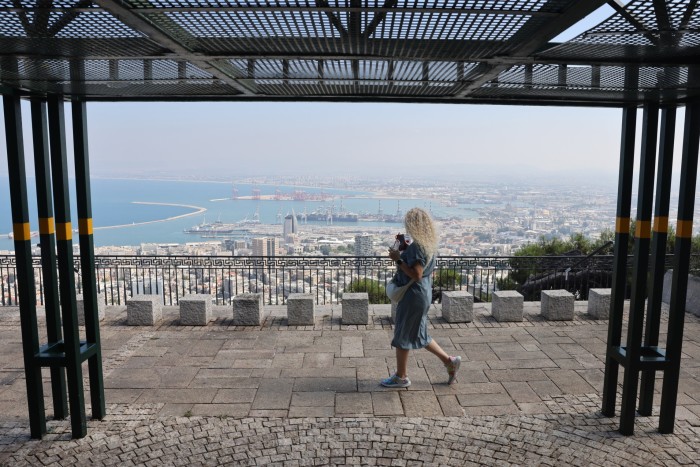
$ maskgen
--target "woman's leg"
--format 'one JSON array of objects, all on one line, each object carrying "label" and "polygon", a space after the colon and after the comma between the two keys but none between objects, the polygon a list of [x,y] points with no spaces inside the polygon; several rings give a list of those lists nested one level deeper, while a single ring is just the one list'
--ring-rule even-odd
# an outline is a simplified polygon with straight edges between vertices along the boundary
[{"label": "woman's leg", "polygon": [[409,350],[405,349],[401,349],[397,347],[396,350],[397,369],[396,372],[397,376],[404,379],[407,377],[407,367],[409,355]]},{"label": "woman's leg", "polygon": [[[434,339],[424,348],[429,351],[435,355],[445,364],[450,363],[450,358],[448,354],[440,347]],[[397,361],[398,359],[398,353],[397,355]]]}]

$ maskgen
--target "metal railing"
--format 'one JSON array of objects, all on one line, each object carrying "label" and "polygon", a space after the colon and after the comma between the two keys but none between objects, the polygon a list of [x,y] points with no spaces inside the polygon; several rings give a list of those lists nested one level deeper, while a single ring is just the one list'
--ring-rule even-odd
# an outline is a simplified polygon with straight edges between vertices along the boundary
[{"label": "metal railing", "polygon": [[[378,257],[334,256],[236,257],[226,256],[96,256],[97,288],[106,305],[122,305],[137,292],[161,295],[164,305],[176,305],[185,294],[211,293],[217,305],[229,304],[232,298],[242,293],[262,293],[264,303],[270,305],[285,304],[290,293],[305,293],[314,295],[317,305],[339,303],[343,292],[368,291],[371,303],[388,303],[385,293],[386,284],[391,280],[396,268],[391,259]],[[439,256],[433,275],[433,301],[439,301],[444,290],[458,290],[471,292],[477,301],[490,301],[492,293],[497,290],[518,290],[530,301],[539,299],[542,289],[567,289],[580,300],[587,299],[589,288],[611,288],[613,259],[611,255],[588,256],[576,255],[535,257],[519,256]],[[0,306],[17,306],[18,298],[14,255],[0,255]],[[38,305],[44,304],[44,286],[39,255],[33,258]],[[76,271],[77,294],[82,292],[81,275]],[[672,254],[667,259],[667,268],[671,265]],[[75,257],[75,270],[81,265]],[[633,263],[630,256],[627,268]],[[694,265],[700,264],[695,257]]]}]

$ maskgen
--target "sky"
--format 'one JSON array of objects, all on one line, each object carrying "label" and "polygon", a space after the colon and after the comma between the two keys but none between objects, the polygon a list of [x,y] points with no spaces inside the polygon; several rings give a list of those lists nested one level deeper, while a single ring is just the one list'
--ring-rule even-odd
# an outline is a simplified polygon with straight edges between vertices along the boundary
[{"label": "sky", "polygon": [[[91,172],[93,176],[209,177],[232,180],[252,176],[294,176],[391,178],[468,179],[539,180],[553,182],[595,182],[616,187],[622,114],[621,109],[441,104],[277,103],[260,102],[188,103],[87,103]],[[608,17],[613,10],[606,6],[554,40],[566,41]],[[31,159],[29,108],[23,104],[26,158]],[[7,173],[5,144],[0,144],[0,173]],[[70,111],[66,105],[66,121],[70,132]]]},{"label": "sky", "polygon": [[[206,176],[230,178],[267,175],[367,176],[371,178],[425,176],[440,178],[480,176],[509,177],[562,174],[615,177],[619,152],[621,113],[619,109],[571,108],[478,105],[304,103],[87,103],[91,171],[94,176],[145,174],[156,176]],[[25,133],[29,136],[29,110],[26,104],[23,108]],[[29,160],[31,140],[24,143]],[[70,131],[70,114],[66,106],[68,125]],[[6,162],[0,169],[6,173]]]},{"label": "sky", "polygon": [[222,176],[249,175],[305,175],[333,176],[340,175],[382,177],[427,175],[432,177],[449,176],[534,174],[538,172],[606,172],[614,175],[618,159],[621,111],[617,109],[560,108],[470,105],[307,103],[191,103],[131,104],[93,103],[88,107],[91,144],[91,168],[95,174],[134,169],[152,172],[178,172],[196,175],[217,174]]}]

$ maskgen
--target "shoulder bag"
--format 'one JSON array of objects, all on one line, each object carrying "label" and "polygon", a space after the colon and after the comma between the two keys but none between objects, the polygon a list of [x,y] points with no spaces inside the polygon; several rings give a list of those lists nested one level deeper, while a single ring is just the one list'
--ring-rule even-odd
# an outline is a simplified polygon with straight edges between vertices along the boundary
[{"label": "shoulder bag", "polygon": [[409,287],[413,285],[417,280],[413,279],[403,286],[397,286],[393,279],[386,285],[386,292],[389,299],[393,302],[398,303],[402,299]]}]

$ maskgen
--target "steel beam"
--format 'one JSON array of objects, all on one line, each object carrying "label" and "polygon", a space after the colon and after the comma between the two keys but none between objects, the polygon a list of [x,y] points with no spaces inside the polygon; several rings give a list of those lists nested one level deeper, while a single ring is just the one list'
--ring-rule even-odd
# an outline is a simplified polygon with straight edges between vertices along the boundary
[{"label": "steel beam", "polygon": [[11,0],[14,7],[7,7],[8,11],[17,13],[18,17],[23,28],[25,33],[29,36],[31,35],[31,30],[32,26],[29,21],[26,9],[22,7],[22,3],[21,0]]},{"label": "steel beam", "polygon": [[[152,24],[151,22],[143,18],[135,11],[111,0],[92,0],[97,4],[127,26],[148,36],[152,41],[161,46],[172,51],[177,55],[192,54],[190,50]],[[240,92],[245,95],[253,95],[254,92],[234,78],[225,73],[219,68],[202,57],[198,59],[188,60],[200,68],[212,74],[215,78],[225,82]]]},{"label": "steel beam", "polygon": [[345,38],[349,35],[347,31],[340,20],[335,14],[336,9],[331,9],[328,4],[327,0],[316,0],[316,6],[313,11],[323,12],[327,17],[333,26],[339,33],[341,38]]},{"label": "steel beam", "polygon": [[[584,2],[575,2],[566,10],[551,20],[538,30],[534,35],[529,32],[527,37],[522,37],[522,34],[517,34],[508,40],[519,44],[519,48],[510,55],[521,56],[528,56],[548,43],[551,39],[567,29],[597,9],[607,1],[605,0],[593,0]],[[508,69],[510,65],[495,65],[461,91],[458,93],[458,97],[465,97],[488,82],[498,77],[500,73]]]},{"label": "steel beam", "polygon": [[653,0],[653,4],[657,23],[660,31],[671,31],[672,27],[669,17],[667,6],[665,0]]},{"label": "steel beam", "polygon": [[627,360],[623,382],[620,423],[620,434],[633,435],[640,366],[643,325],[647,293],[647,281],[651,232],[651,222],[653,201],[659,107],[657,103],[651,102],[644,105],[638,191],[632,279],[632,285],[627,334],[626,352]]},{"label": "steel beam", "polygon": [[362,35],[365,40],[372,36],[376,30],[376,29],[385,19],[388,12],[392,11],[396,12],[400,11],[395,8],[397,4],[397,0],[385,0],[381,11],[374,12],[374,16],[371,21],[366,27]]},{"label": "steel beam", "polygon": [[98,302],[96,286],[97,282],[95,264],[90,182],[86,105],[84,101],[74,101],[72,106],[73,139],[75,168],[77,205],[79,225],[79,240],[82,284],[84,303],[86,340],[88,345],[94,344],[96,348],[95,354],[88,361],[92,415],[93,419],[103,419],[106,413],[105,405],[98,309]]},{"label": "steel beam", "polygon": [[[651,253],[652,271],[647,303],[647,314],[644,335],[644,347],[656,347],[659,343],[661,308],[665,270],[666,247],[668,232],[668,220],[671,186],[675,127],[676,123],[676,107],[666,107],[661,110],[659,152],[654,211],[654,221],[652,231]],[[652,411],[655,376],[655,370],[644,370],[642,374],[640,390],[638,411],[640,415],[650,416]]]},{"label": "steel beam", "polygon": [[659,424],[659,432],[672,434],[674,427],[680,368],[686,300],[692,236],[692,231],[700,138],[700,100],[696,100],[686,106],[684,128],[678,210],[673,270],[666,350],[666,357],[669,363],[663,378]]},{"label": "steel beam", "polygon": [[[31,101],[34,159],[41,254],[42,271],[44,287],[45,307],[47,330],[47,338],[49,343],[59,343],[62,339],[59,293],[59,284],[58,280],[53,205],[47,121],[47,109],[46,100],[34,96]],[[68,414],[65,375],[65,370],[61,367],[50,367],[54,415],[56,419],[64,419]]]},{"label": "steel beam", "polygon": [[[363,12],[379,14],[393,11],[410,14],[448,14],[481,15],[523,16],[540,17],[555,17],[557,13],[548,11],[530,10],[463,8],[458,7],[450,8],[440,7],[402,6],[399,10],[386,4],[390,2],[395,3],[396,0],[389,0],[382,6],[368,6],[356,7],[335,5],[331,6],[326,0],[316,0],[316,6],[299,5],[271,6],[262,6],[250,4],[242,4],[238,6],[222,6],[208,7],[204,6],[188,7],[146,7],[132,8],[135,12],[147,14],[188,13],[195,13],[204,12],[211,13],[268,12],[303,12],[314,13],[319,11],[324,13]],[[19,0],[13,0],[15,7],[0,7],[0,12],[24,13],[47,12],[62,12],[66,13],[77,12],[94,12],[100,10],[81,6],[44,8],[38,7],[21,7]]]},{"label": "steel beam", "polygon": [[75,292],[75,284],[70,203],[65,135],[64,107],[62,96],[49,96],[48,102],[52,175],[53,179],[53,191],[55,207],[59,287],[63,321],[65,362],[67,377],[72,433],[73,438],[83,438],[87,433],[83,384],[77,316],[77,308]]},{"label": "steel beam", "polygon": [[[39,51],[16,53],[4,53],[0,50],[0,58],[39,60],[50,60],[54,59],[73,60],[142,60],[148,63],[154,60],[186,60],[193,63],[197,60],[213,61],[246,59],[261,60],[348,60],[348,55],[336,52],[323,52],[328,47],[319,41],[310,48],[318,47],[318,50],[304,51],[296,51],[288,53],[272,52],[234,52],[226,54],[203,54],[190,52],[179,54],[175,57],[165,54],[143,55],[119,55],[92,53],[88,51],[79,55],[62,53],[43,53]],[[412,46],[420,48],[420,41],[412,41],[412,44],[404,48],[404,61],[457,63],[472,62],[482,64],[486,67],[481,72],[489,70],[488,66],[508,66],[532,64],[551,65],[567,65],[623,67],[635,66],[686,67],[688,62],[683,58],[674,60],[664,56],[646,57],[642,60],[631,57],[625,59],[598,57],[583,59],[575,56],[550,58],[542,55],[534,56],[521,55],[486,57],[482,55],[457,57],[442,55],[427,57],[418,53],[410,55]],[[376,54],[359,53],[351,55],[353,59],[372,61],[394,61],[397,57],[387,54]],[[450,40],[430,41],[436,50],[448,50],[457,44]],[[384,40],[373,40],[380,43]],[[324,44],[329,42],[325,39]]]},{"label": "steel beam", "polygon": [[[80,15],[84,10],[73,10],[64,12],[62,16],[54,21],[51,26],[47,28],[47,33],[50,37],[54,37]],[[92,3],[92,0],[81,0],[74,6],[77,8],[89,7]],[[94,7],[91,11],[95,11]]]},{"label": "steel beam", "polygon": [[656,45],[658,42],[658,38],[652,34],[650,32],[643,23],[643,22],[626,9],[626,5],[620,0],[608,0],[607,3],[623,18],[641,34],[643,34],[651,43]]},{"label": "steel beam", "polygon": [[50,10],[53,5],[53,0],[37,0],[37,6],[42,9],[34,14],[34,20],[32,26],[32,36],[38,36],[47,33],[51,13]]},{"label": "steel beam", "polygon": [[690,0],[679,25],[679,29],[685,29],[689,24],[697,5],[698,0]]},{"label": "steel beam", "polygon": [[36,309],[36,291],[32,260],[31,243],[26,182],[25,162],[20,101],[19,97],[12,95],[4,95],[3,102],[11,205],[19,297],[21,330],[31,437],[39,440],[46,432],[46,424],[41,369],[34,357],[39,352],[39,342]]},{"label": "steel beam", "polygon": [[603,392],[602,413],[607,416],[613,416],[615,412],[616,395],[619,369],[619,363],[611,356],[615,348],[620,346],[624,303],[626,294],[628,245],[630,225],[631,199],[634,162],[634,155],[637,106],[627,106],[623,110],[617,203],[611,300],[608,328],[607,348]]}]

